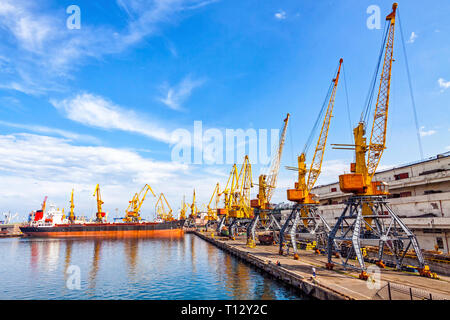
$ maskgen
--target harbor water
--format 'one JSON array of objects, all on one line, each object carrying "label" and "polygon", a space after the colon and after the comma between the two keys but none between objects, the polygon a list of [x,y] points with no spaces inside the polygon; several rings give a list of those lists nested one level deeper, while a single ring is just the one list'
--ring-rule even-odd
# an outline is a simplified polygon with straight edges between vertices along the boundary
[{"label": "harbor water", "polygon": [[0,239],[0,299],[170,299],[305,299],[301,294],[251,267],[192,234],[185,234],[183,238],[161,239],[153,238],[135,239],[59,239],[37,238],[10,238]]}]

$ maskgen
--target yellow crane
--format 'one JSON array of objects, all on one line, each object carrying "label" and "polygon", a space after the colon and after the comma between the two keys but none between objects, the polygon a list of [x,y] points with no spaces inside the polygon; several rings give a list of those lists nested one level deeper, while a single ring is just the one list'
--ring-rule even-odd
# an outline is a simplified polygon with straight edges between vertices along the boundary
[{"label": "yellow crane", "polygon": [[[354,145],[338,144],[347,147],[342,149],[355,150],[355,162],[351,164],[350,169],[351,173],[340,175],[339,180],[341,191],[354,194],[349,199],[345,208],[329,235],[328,246],[328,261],[326,265],[328,269],[333,269],[331,243],[337,241],[341,244],[338,248],[338,252],[342,257],[342,247],[347,243],[351,242],[351,248],[346,247],[347,257],[341,258],[343,266],[348,267],[348,256],[354,252],[358,260],[360,273],[360,279],[368,280],[363,255],[363,244],[368,242],[364,239],[370,238],[372,243],[378,240],[379,248],[377,265],[384,268],[383,257],[385,246],[390,250],[396,261],[397,268],[401,269],[404,257],[411,245],[418,259],[420,274],[424,276],[432,276],[428,266],[426,266],[416,238],[399,217],[394,213],[385,200],[387,193],[386,184],[380,181],[373,181],[373,178],[386,146],[386,138],[392,67],[394,59],[394,40],[397,3],[393,3],[392,11],[386,18],[386,31],[375,74],[369,93],[367,104],[361,116],[361,120],[353,131],[354,137]],[[370,115],[372,97],[375,91],[376,80],[380,69],[381,71],[369,145],[367,144],[365,134],[365,121]],[[404,246],[407,240],[408,244]]]},{"label": "yellow crane", "polygon": [[129,200],[129,204],[125,212],[125,216],[123,220],[125,222],[138,222],[141,220],[140,213],[141,207],[145,199],[148,192],[149,190],[156,199],[156,196],[150,185],[146,184],[145,184],[139,193],[135,193],[135,194],[130,202]]},{"label": "yellow crane", "polygon": [[251,207],[250,192],[253,185],[251,164],[247,155],[246,155],[236,179],[230,190],[232,195],[231,200],[231,208],[228,212],[228,216],[230,219],[228,227],[230,237],[234,237],[238,223],[249,223],[254,216],[253,208]]},{"label": "yellow crane", "polygon": [[155,205],[155,212],[157,216],[157,217],[166,222],[175,220],[172,214],[172,209],[169,204],[164,194],[162,193],[161,193]]},{"label": "yellow crane", "polygon": [[96,196],[97,207],[96,218],[96,222],[103,222],[104,216],[105,218],[105,214],[102,210],[102,204],[104,204],[104,203],[101,198],[101,196],[99,184],[97,184],[93,195],[94,197]]},{"label": "yellow crane", "polygon": [[191,212],[189,215],[187,220],[186,221],[186,226],[189,227],[194,227],[196,226],[195,223],[197,217],[198,211],[198,209],[196,203],[196,197],[195,188],[193,191],[193,196],[192,203],[189,205]]},{"label": "yellow crane", "polygon": [[217,213],[219,220],[219,222],[217,227],[217,231],[219,234],[228,222],[229,213],[232,208],[233,198],[234,197],[238,179],[238,172],[236,164],[233,164],[232,168],[229,175],[227,182],[224,189],[220,194],[219,197],[223,196],[224,200],[224,204],[223,208],[218,208]]},{"label": "yellow crane", "polygon": [[75,221],[74,208],[74,189],[72,189],[70,201],[70,210],[69,221],[73,223]]},{"label": "yellow crane", "polygon": [[[206,208],[207,210],[207,214],[205,218],[207,222],[205,227],[207,228],[209,224],[215,221],[217,221],[218,217],[217,216],[217,212],[220,199],[220,188],[219,183],[217,183],[212,194],[209,202]],[[211,206],[214,199],[214,206],[212,209]]]},{"label": "yellow crane", "polygon": [[185,197],[183,195],[183,199],[181,204],[180,211],[179,220],[186,220],[186,214],[188,207],[188,206],[185,201]]},{"label": "yellow crane", "polygon": [[[295,185],[295,189],[287,189],[287,199],[296,203],[292,210],[290,215],[281,229],[280,234],[280,254],[283,254],[283,250],[285,234],[289,233],[294,253],[294,259],[298,259],[296,239],[296,236],[303,236],[310,238],[312,233],[316,239],[316,243],[326,245],[326,240],[327,234],[330,230],[329,226],[317,210],[317,204],[319,203],[311,192],[320,174],[331,120],[333,112],[334,104],[343,60],[341,57],[337,71],[330,84],[325,101],[319,113],[318,117],[308,140],[311,141],[323,114],[323,119],[319,136],[316,145],[315,151],[309,169],[306,169],[306,152],[309,142],[307,142],[303,151],[297,159],[298,163],[298,168],[287,167],[298,172],[298,179]],[[297,230],[300,219],[303,221],[303,226],[301,226],[301,230]]]},{"label": "yellow crane", "polygon": [[[269,214],[271,207],[270,202],[275,190],[285,141],[287,126],[291,115],[288,113],[283,121],[283,126],[279,140],[277,151],[272,158],[268,174],[260,174],[258,181],[258,190],[257,199],[251,200],[251,207],[254,208],[254,217],[248,226],[247,231],[247,247],[253,247],[256,245],[255,240],[255,230],[259,222],[264,226],[267,231],[270,228],[274,225],[279,229],[279,223],[271,216]],[[272,220],[268,225],[267,221],[270,219]]]}]

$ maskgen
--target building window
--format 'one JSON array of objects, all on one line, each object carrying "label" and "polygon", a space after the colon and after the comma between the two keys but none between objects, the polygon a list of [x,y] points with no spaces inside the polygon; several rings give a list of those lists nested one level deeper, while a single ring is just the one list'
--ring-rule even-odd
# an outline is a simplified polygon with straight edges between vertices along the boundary
[{"label": "building window", "polygon": [[331,188],[331,192],[336,192],[337,190],[337,188]]},{"label": "building window", "polygon": [[402,173],[400,174],[394,175],[395,180],[399,180],[409,178],[409,174],[407,171],[406,173]]},{"label": "building window", "polygon": [[400,197],[409,197],[413,194],[409,191],[407,192],[402,192],[400,193]]},{"label": "building window", "polygon": [[436,240],[436,242],[438,249],[444,249],[444,245],[442,237],[437,237]]}]

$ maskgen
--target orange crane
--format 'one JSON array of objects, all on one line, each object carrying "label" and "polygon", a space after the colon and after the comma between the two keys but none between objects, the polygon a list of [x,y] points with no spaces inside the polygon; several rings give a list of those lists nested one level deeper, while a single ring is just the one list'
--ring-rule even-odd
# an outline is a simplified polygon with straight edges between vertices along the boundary
[{"label": "orange crane", "polygon": [[[326,267],[331,270],[334,266],[332,259],[332,243],[338,243],[337,250],[344,268],[356,268],[347,261],[354,254],[359,262],[360,279],[367,280],[368,276],[364,261],[362,244],[372,245],[376,241],[379,248],[377,265],[384,268],[383,255],[385,249],[390,251],[396,262],[397,269],[401,269],[404,256],[412,245],[418,260],[418,268],[421,275],[426,276],[433,276],[425,264],[423,256],[415,236],[389,206],[385,199],[387,194],[386,184],[380,181],[372,181],[386,145],[386,138],[392,67],[393,61],[395,24],[396,18],[397,2],[392,5],[392,11],[386,18],[386,30],[376,70],[369,92],[367,104],[361,116],[361,120],[353,131],[354,137],[354,144],[338,144],[339,149],[355,150],[355,161],[350,167],[351,173],[340,175],[339,180],[341,191],[354,194],[348,199],[344,209],[328,238],[328,260]],[[369,145],[366,142],[365,132],[366,120],[370,114],[372,97],[375,91],[376,80],[381,69],[378,92],[375,108]]]},{"label": "orange crane", "polygon": [[259,178],[257,199],[251,200],[251,207],[254,208],[254,217],[248,226],[247,231],[247,247],[253,247],[256,245],[255,238],[255,230],[259,223],[266,231],[275,226],[277,230],[281,230],[277,220],[270,214],[272,209],[270,203],[276,187],[280,164],[285,141],[288,122],[289,122],[290,114],[288,113],[283,121],[283,126],[279,140],[277,151],[272,158],[268,173],[269,174],[261,174]]},{"label": "orange crane", "polygon": [[104,203],[101,198],[100,189],[99,184],[97,184],[93,195],[94,197],[96,196],[97,201],[97,205],[96,222],[102,223],[106,214],[102,211],[102,204],[104,204]]},{"label": "orange crane", "polygon": [[[330,125],[334,107],[335,99],[343,60],[341,57],[337,71],[330,84],[324,104],[323,104],[309,138],[302,153],[298,158],[298,168],[287,167],[298,172],[298,180],[295,184],[295,188],[287,190],[287,199],[296,203],[280,231],[279,252],[283,255],[283,247],[285,244],[285,234],[289,233],[294,253],[294,259],[298,259],[296,236],[317,239],[318,244],[326,245],[326,240],[327,234],[331,229],[319,212],[317,208],[318,203],[311,191],[315,184],[320,174]],[[323,115],[322,125],[311,164],[308,170],[306,168],[306,151],[314,135],[322,116]],[[300,230],[298,230],[300,219],[304,224],[300,226]]]},{"label": "orange crane", "polygon": [[150,185],[146,184],[144,186],[139,193],[135,193],[126,210],[126,214],[123,220],[125,222],[139,222],[141,219],[140,214],[140,210],[148,192],[149,190],[156,199],[156,196]]}]

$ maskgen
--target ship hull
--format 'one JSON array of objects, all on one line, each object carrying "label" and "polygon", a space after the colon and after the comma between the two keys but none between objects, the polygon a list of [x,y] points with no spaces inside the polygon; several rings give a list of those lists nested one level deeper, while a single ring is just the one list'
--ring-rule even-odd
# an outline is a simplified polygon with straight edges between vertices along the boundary
[{"label": "ship hull", "polygon": [[141,223],[122,223],[104,224],[100,223],[78,224],[57,225],[50,227],[36,227],[30,226],[20,227],[21,232],[27,236],[38,237],[56,237],[60,238],[69,237],[116,237],[120,238],[133,237],[166,237],[170,238],[175,237],[182,237],[184,233],[183,228],[184,220],[177,220],[175,221],[156,223],[151,222]]}]

